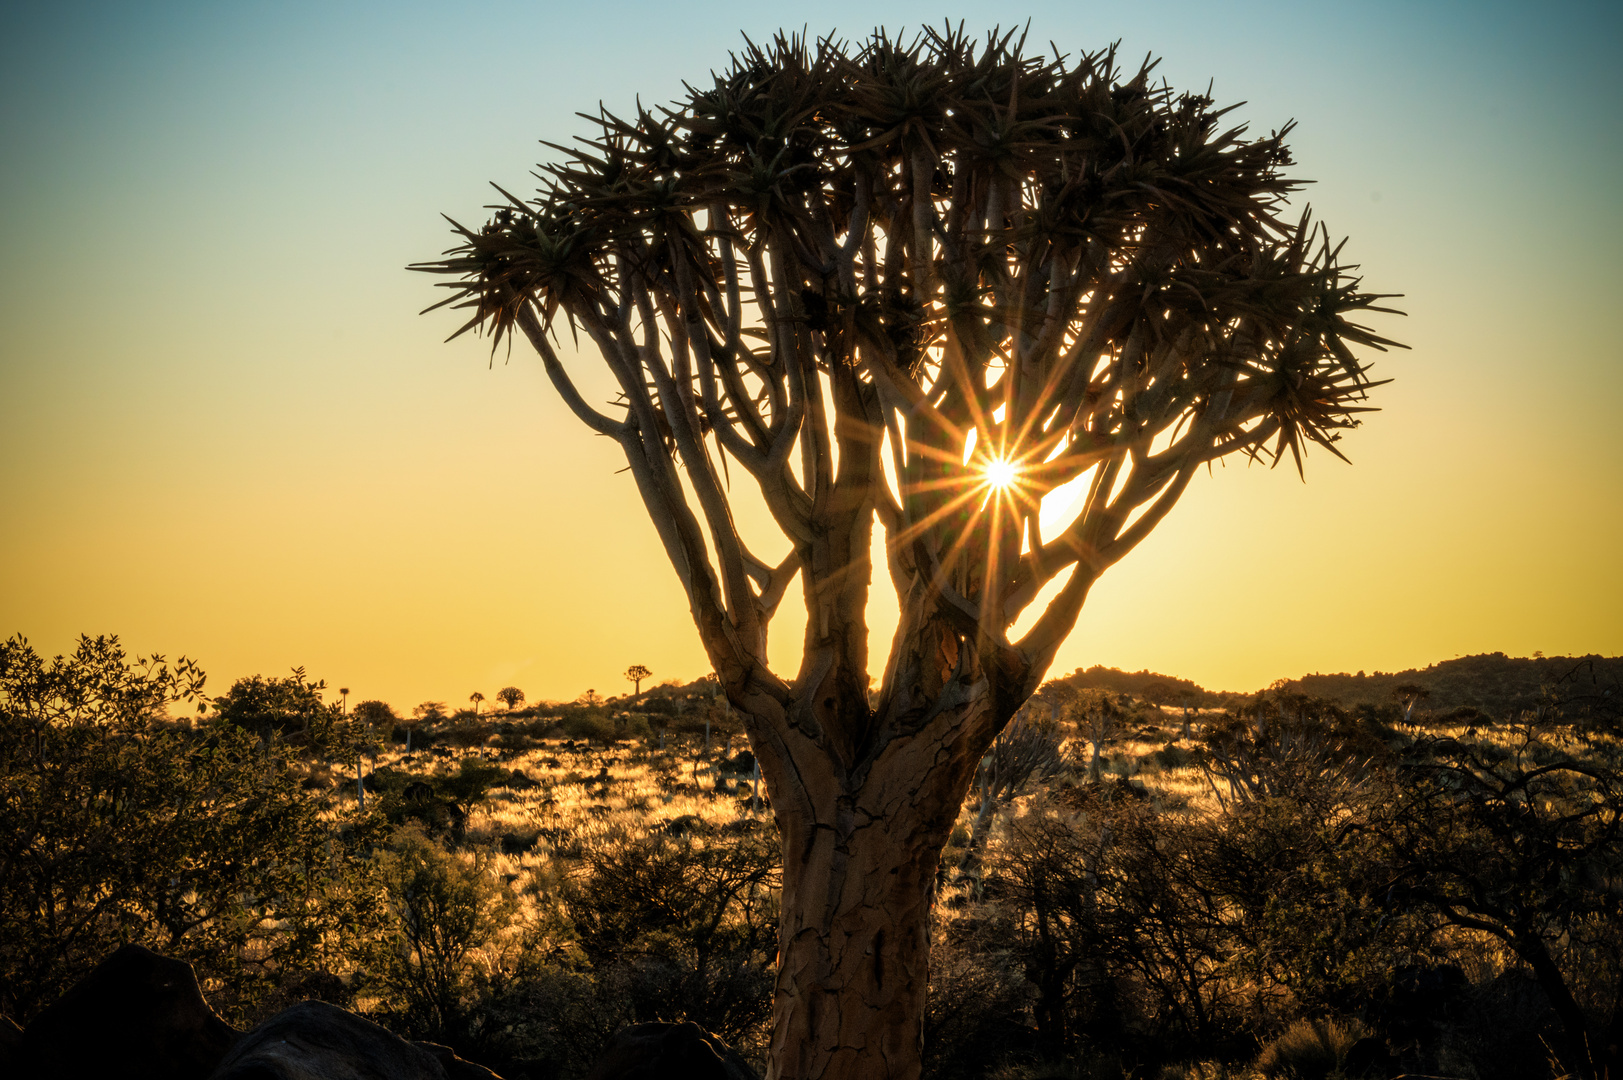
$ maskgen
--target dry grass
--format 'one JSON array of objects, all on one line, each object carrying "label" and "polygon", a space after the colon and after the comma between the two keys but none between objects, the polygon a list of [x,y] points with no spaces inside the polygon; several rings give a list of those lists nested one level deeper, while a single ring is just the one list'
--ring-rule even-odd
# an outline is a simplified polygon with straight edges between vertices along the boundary
[{"label": "dry grass", "polygon": [[[750,776],[719,771],[715,759],[704,760],[690,748],[675,746],[666,750],[621,745],[609,750],[579,746],[562,739],[545,741],[525,751],[484,749],[382,753],[368,766],[431,777],[452,774],[465,758],[479,759],[524,776],[524,780],[494,785],[468,816],[458,844],[470,862],[477,850],[485,859],[489,872],[520,898],[522,923],[543,917],[563,877],[579,869],[583,848],[604,837],[647,833],[679,821],[691,831],[709,835],[767,826],[771,812],[764,799],[756,810],[749,797],[715,791],[718,776],[748,792]],[[334,774],[341,800],[354,801],[353,779]]]}]

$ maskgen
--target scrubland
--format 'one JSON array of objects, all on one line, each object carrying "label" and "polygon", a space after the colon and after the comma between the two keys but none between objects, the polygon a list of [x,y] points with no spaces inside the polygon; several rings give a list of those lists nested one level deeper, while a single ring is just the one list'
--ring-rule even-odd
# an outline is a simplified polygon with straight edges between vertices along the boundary
[{"label": "scrubland", "polygon": [[[936,1080],[1070,1078],[1511,1077],[1616,1075],[1623,1024],[1623,764],[1614,691],[1555,687],[1539,706],[1499,717],[1477,708],[1428,713],[1413,700],[1351,707],[1278,689],[1217,708],[1167,708],[1121,693],[1047,685],[989,752],[938,864],[925,1073]],[[216,698],[216,714],[185,720],[142,711],[6,715],[0,947],[4,1009],[24,1021],[117,943],[133,939],[193,962],[213,1006],[243,1026],[306,996],[335,1001],[409,1036],[445,1042],[513,1079],[581,1076],[614,1030],[631,1021],[692,1019],[762,1063],[772,994],[780,858],[770,802],[733,718],[691,693],[666,709],[653,693],[637,701],[576,703],[429,720],[412,731],[360,731],[339,709],[313,710],[295,725],[233,721]]]}]

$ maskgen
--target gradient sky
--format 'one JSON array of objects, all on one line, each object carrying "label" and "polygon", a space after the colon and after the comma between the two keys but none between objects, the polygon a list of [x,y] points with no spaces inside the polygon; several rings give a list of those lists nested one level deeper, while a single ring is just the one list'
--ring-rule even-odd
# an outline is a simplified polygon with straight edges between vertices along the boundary
[{"label": "gradient sky", "polygon": [[[1614,3],[1043,3],[975,8],[904,3],[324,3],[4,3],[0,14],[0,633],[24,632],[43,652],[68,650],[78,632],[118,633],[133,650],[192,655],[220,693],[238,676],[307,667],[311,675],[402,707],[517,684],[533,698],[622,691],[628,663],[687,680],[708,670],[676,583],[613,447],[569,418],[526,353],[496,359],[475,339],[442,344],[452,317],[416,313],[434,299],[428,279],[402,269],[449,246],[441,212],[476,222],[493,180],[525,192],[542,146],[584,131],[574,111],[667,100],[723,63],[742,31],[761,39],[782,26],[861,37],[875,24],[1023,22],[1067,52],[1120,40],[1128,58],[1154,51],[1175,87],[1213,90],[1260,131],[1298,120],[1293,144],[1310,200],[1378,291],[1403,293],[1406,316],[1378,327],[1413,347],[1378,360],[1380,412],[1343,442],[1351,467],[1319,453],[1306,474],[1233,464],[1197,481],[1169,520],[1099,584],[1055,671],[1098,663],[1171,672],[1219,689],[1251,689],[1308,671],[1398,669],[1480,651],[1623,654],[1623,210],[1623,9]],[[793,670],[797,630],[776,631],[774,659]]]}]

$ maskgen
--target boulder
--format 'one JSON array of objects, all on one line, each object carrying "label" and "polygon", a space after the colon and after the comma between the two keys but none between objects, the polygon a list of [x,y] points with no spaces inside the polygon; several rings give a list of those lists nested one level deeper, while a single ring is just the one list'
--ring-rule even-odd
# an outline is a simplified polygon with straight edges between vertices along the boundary
[{"label": "boulder", "polygon": [[[452,1075],[435,1052],[402,1039],[378,1025],[335,1006],[320,1001],[305,1001],[286,1009],[243,1035],[212,1075],[212,1080],[450,1080]],[[456,1073],[468,1080],[490,1075],[482,1070],[476,1074]]]},{"label": "boulder", "polygon": [[756,759],[750,750],[744,749],[731,757],[723,760],[717,764],[720,770],[732,773],[752,773],[756,767]]},{"label": "boulder", "polygon": [[757,1080],[756,1074],[738,1054],[718,1038],[706,1032],[696,1024],[689,1022],[683,1024],[647,1023],[623,1028],[614,1037],[586,1080]]},{"label": "boulder", "polygon": [[192,967],[183,961],[167,958],[138,945],[125,945],[106,958],[87,976],[30,1022],[18,1047],[19,1075],[49,1076],[55,1080],[101,1079],[113,1075],[135,1080],[205,1080],[238,1037],[238,1032],[218,1017],[204,1001]]},{"label": "boulder", "polygon": [[431,1042],[420,1041],[412,1044],[425,1050],[439,1061],[449,1080],[502,1080],[497,1074],[475,1063],[459,1058],[451,1048]]},{"label": "boulder", "polygon": [[672,837],[683,837],[689,835],[704,835],[710,832],[710,826],[699,816],[692,814],[685,814],[663,822],[656,827]]},{"label": "boulder", "polygon": [[0,1076],[9,1077],[21,1075],[20,1054],[23,1036],[23,1031],[11,1017],[0,1014]]}]

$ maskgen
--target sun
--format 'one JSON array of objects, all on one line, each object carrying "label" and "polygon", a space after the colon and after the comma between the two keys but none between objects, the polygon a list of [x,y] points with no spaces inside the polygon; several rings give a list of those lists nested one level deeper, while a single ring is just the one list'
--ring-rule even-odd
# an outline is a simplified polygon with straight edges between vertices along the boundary
[{"label": "sun", "polygon": [[982,470],[985,483],[992,488],[1001,490],[1009,487],[1018,479],[1019,467],[1013,461],[1000,457],[990,457]]}]

